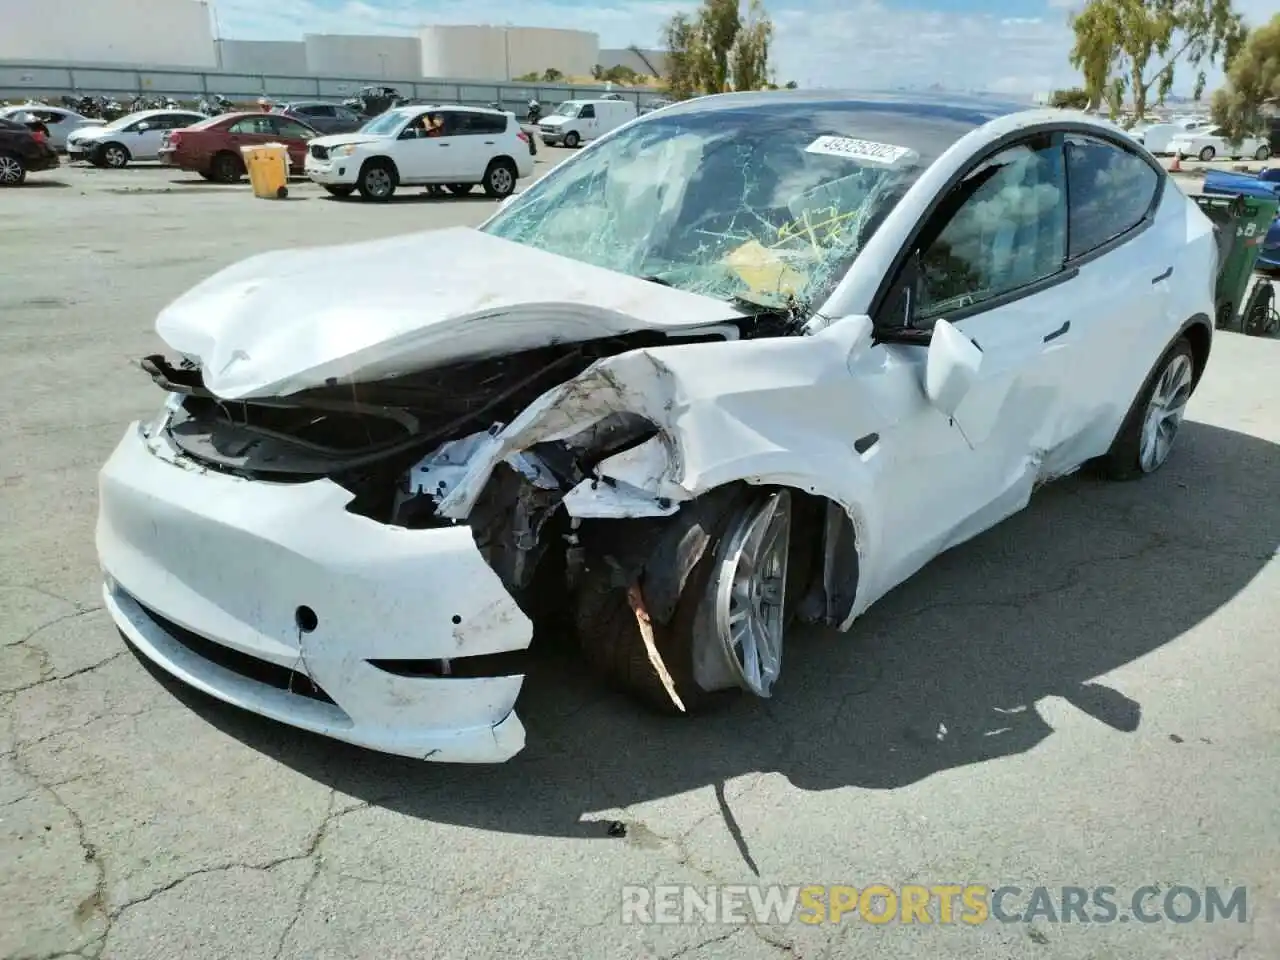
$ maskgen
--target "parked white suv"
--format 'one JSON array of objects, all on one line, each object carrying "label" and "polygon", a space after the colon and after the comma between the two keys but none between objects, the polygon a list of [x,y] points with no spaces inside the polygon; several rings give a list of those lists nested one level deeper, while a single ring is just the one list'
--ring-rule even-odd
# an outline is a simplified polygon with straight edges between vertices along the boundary
[{"label": "parked white suv", "polygon": [[365,200],[384,201],[391,197],[399,186],[421,185],[447,188],[458,196],[469,192],[479,183],[490,197],[502,198],[513,194],[517,179],[532,175],[534,164],[529,141],[513,114],[490,109],[455,106],[418,105],[394,108],[374,118],[357,132],[317,138],[311,141],[305,165],[306,176],[335,196],[347,196],[357,190]]},{"label": "parked white suv", "polygon": [[157,160],[166,133],[189,126],[207,119],[202,114],[192,111],[158,109],[132,113],[100,126],[91,126],[73,131],[67,138],[67,152],[70,161],[87,160],[98,167],[122,168],[132,161]]}]

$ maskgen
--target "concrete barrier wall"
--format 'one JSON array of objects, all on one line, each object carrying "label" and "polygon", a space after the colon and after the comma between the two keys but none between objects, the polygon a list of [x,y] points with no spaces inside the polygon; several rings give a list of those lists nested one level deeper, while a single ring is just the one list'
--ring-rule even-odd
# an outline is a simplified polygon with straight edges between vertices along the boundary
[{"label": "concrete barrier wall", "polygon": [[366,85],[392,85],[407,97],[480,106],[497,100],[507,109],[521,110],[530,97],[536,97],[547,111],[561,101],[615,93],[639,105],[660,95],[654,90],[588,85],[507,83],[445,78],[426,78],[307,76],[276,76],[267,74],[206,71],[158,66],[83,65],[0,60],[0,100],[56,99],[62,95],[132,97],[136,94],[170,96],[180,99],[197,99],[206,94],[220,94],[233,99],[254,99],[258,97],[344,99]]}]

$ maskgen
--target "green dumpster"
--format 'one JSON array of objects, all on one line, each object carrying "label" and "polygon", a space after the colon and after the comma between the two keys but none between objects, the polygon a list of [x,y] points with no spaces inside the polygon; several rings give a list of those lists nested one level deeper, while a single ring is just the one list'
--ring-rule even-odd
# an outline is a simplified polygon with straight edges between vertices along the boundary
[{"label": "green dumpster", "polygon": [[1206,195],[1201,194],[1193,197],[1198,206],[1216,225],[1219,242],[1219,272],[1216,288],[1216,326],[1222,328],[1235,324],[1255,266],[1261,245],[1280,206],[1280,200],[1241,195],[1234,196]]}]

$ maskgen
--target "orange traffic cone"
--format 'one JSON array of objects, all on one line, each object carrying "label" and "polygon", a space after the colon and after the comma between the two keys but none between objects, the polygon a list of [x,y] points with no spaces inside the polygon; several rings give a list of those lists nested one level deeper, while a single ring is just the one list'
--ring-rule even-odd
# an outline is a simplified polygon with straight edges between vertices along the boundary
[{"label": "orange traffic cone", "polygon": [[1180,156],[1178,153],[1174,153],[1173,158],[1173,162],[1169,168],[1169,172],[1174,173],[1178,173],[1182,172],[1180,160]]}]

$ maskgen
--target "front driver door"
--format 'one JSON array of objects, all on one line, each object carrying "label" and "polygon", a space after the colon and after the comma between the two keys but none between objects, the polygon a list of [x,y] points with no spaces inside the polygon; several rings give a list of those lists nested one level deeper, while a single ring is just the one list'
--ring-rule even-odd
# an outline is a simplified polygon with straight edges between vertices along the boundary
[{"label": "front driver door", "polygon": [[[885,474],[884,502],[887,537],[898,540],[887,559],[895,581],[910,575],[934,555],[969,538],[1024,506],[1041,471],[1041,463],[1056,428],[1072,365],[1072,341],[1063,321],[1072,314],[1070,272],[1066,270],[1066,189],[1061,140],[1047,136],[1013,144],[976,164],[943,200],[919,238],[878,321],[893,363],[912,366],[920,388],[919,408],[905,414],[884,441],[897,466]],[[932,349],[931,332],[942,319],[978,346],[982,356],[976,379],[958,407],[948,414],[933,407],[922,391]]]}]

